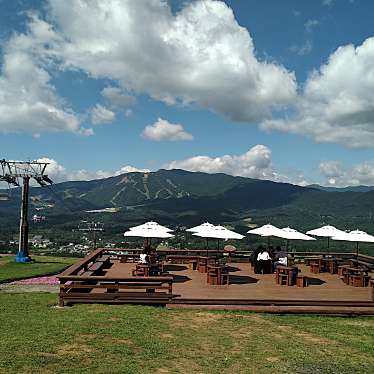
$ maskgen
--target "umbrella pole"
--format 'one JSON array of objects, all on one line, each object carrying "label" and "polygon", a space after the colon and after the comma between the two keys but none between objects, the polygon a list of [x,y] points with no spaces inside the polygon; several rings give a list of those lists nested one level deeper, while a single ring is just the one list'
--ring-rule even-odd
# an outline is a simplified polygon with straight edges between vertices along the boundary
[{"label": "umbrella pole", "polygon": [[359,244],[360,243],[356,242],[356,260],[358,260],[359,248]]},{"label": "umbrella pole", "polygon": [[206,238],[206,255],[208,258],[208,238]]},{"label": "umbrella pole", "polygon": [[327,249],[328,255],[330,253],[329,249],[330,245],[330,237],[328,237],[327,240]]}]

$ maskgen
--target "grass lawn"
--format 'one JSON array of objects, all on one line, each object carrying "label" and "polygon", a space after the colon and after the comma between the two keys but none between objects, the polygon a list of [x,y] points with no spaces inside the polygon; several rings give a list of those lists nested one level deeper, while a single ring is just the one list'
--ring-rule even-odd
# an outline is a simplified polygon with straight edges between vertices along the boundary
[{"label": "grass lawn", "polygon": [[31,256],[35,261],[31,263],[16,263],[14,256],[6,256],[4,257],[0,257],[0,281],[4,281],[10,279],[18,279],[28,277],[43,275],[45,274],[59,272],[80,259],[74,258],[61,257],[45,256]]},{"label": "grass lawn", "polygon": [[135,306],[81,305],[60,309],[53,307],[57,302],[57,295],[40,293],[28,294],[0,294],[0,373],[257,373],[374,373],[374,318],[343,318],[304,316],[282,316],[233,312],[226,312],[195,310],[169,310],[161,308]]}]

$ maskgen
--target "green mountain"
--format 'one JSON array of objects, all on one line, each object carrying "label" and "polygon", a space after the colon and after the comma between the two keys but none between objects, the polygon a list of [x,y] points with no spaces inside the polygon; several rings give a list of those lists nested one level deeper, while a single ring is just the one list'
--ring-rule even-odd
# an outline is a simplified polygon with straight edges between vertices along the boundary
[{"label": "green mountain", "polygon": [[340,187],[322,186],[317,184],[313,184],[308,186],[308,187],[317,189],[330,192],[368,192],[374,190],[374,186],[368,186],[364,185],[354,186]]},{"label": "green mountain", "polygon": [[[293,226],[303,231],[324,223],[334,224],[342,228],[354,229],[357,227],[372,232],[374,199],[374,191],[362,192],[328,192],[313,188],[226,175],[189,172],[182,170],[160,170],[152,173],[129,173],[101,180],[59,183],[50,187],[34,187],[30,189],[30,215],[39,214],[46,216],[46,222],[41,225],[46,228],[63,231],[74,228],[81,219],[99,220],[105,223],[107,232],[122,232],[129,226],[152,218],[169,225],[192,225],[208,220],[214,223],[227,223],[244,232],[250,224],[262,224],[270,222],[280,226]],[[10,230],[17,231],[20,201],[20,189],[14,189],[10,201],[0,203],[0,236]]]}]

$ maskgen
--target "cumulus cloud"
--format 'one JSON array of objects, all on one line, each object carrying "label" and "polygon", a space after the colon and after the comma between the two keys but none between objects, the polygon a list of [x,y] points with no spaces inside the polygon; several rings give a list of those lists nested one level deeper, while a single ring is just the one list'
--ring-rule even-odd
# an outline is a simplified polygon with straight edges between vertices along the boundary
[{"label": "cumulus cloud", "polygon": [[121,89],[117,87],[106,87],[101,92],[102,96],[108,100],[112,108],[123,110],[129,110],[128,108],[133,106],[136,102],[136,98],[132,95],[130,95],[126,93]]},{"label": "cumulus cloud", "polygon": [[366,162],[359,163],[350,167],[344,166],[342,162],[333,160],[329,160],[320,163],[319,168],[321,174],[325,179],[324,184],[332,186],[341,187],[350,186],[367,185],[371,186],[374,185],[374,160],[364,161]]},{"label": "cumulus cloud", "polygon": [[82,181],[106,178],[132,172],[140,172],[145,173],[151,171],[148,169],[139,169],[130,165],[123,166],[118,170],[114,171],[106,170],[100,170],[92,171],[84,169],[74,170],[70,170],[60,164],[56,160],[46,157],[38,159],[37,161],[49,163],[46,169],[46,174],[56,183],[67,181]]},{"label": "cumulus cloud", "polygon": [[114,175],[120,175],[125,173],[129,173],[136,172],[146,173],[150,172],[150,169],[141,169],[128,165],[126,165],[114,173]]},{"label": "cumulus cloud", "polygon": [[353,148],[368,147],[373,147],[374,141],[374,37],[366,39],[358,48],[352,45],[340,47],[330,56],[328,62],[317,71],[310,75],[305,85],[304,91],[294,108],[295,112],[287,118],[264,121],[261,126],[264,129],[275,129],[288,132],[306,135],[318,142],[324,142],[339,143]]},{"label": "cumulus cloud", "polygon": [[167,164],[165,168],[172,169],[182,169],[192,171],[199,171],[209,173],[224,173],[236,176],[241,176],[253,178],[278,180],[279,176],[273,169],[271,158],[271,150],[267,147],[263,145],[256,145],[247,152],[241,155],[226,155],[214,158],[207,156],[197,156],[186,159],[185,160],[173,161]]},{"label": "cumulus cloud", "polygon": [[164,140],[169,141],[180,141],[193,140],[193,135],[185,131],[182,125],[178,124],[174,124],[167,121],[161,118],[159,118],[154,124],[146,126],[143,132],[142,131],[142,136],[147,139],[155,141],[160,141]]},{"label": "cumulus cloud", "polygon": [[46,131],[67,131],[85,134],[86,130],[81,128],[79,118],[56,93],[55,88],[51,82],[51,76],[46,67],[53,68],[54,60],[43,52],[49,44],[57,42],[59,38],[54,32],[50,25],[31,15],[27,33],[16,33],[4,44],[0,77],[0,132],[28,132],[34,134],[39,134]]},{"label": "cumulus cloud", "polygon": [[93,124],[98,124],[109,123],[115,120],[115,113],[109,109],[99,104],[95,104],[97,105],[91,110],[91,120]]},{"label": "cumulus cloud", "polygon": [[110,79],[116,82],[126,92],[143,93],[169,104],[196,104],[222,114],[233,120],[250,122],[259,120],[270,115],[272,109],[289,103],[296,96],[296,84],[294,74],[286,70],[283,66],[257,59],[252,39],[247,30],[238,24],[231,9],[224,2],[212,1],[196,1],[188,3],[177,13],[173,15],[167,1],[110,1],[100,2],[68,0],[64,1],[50,0],[49,5],[50,12],[49,16],[61,39],[52,46],[54,55],[61,61],[65,69],[79,69],[88,73],[91,77]]}]

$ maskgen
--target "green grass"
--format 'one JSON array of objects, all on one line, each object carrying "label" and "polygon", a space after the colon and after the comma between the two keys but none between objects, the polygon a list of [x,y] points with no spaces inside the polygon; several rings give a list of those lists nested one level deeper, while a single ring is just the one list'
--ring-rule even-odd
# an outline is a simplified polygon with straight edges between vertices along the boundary
[{"label": "green grass", "polygon": [[14,257],[7,257],[0,257],[0,281],[2,281],[25,278],[35,276],[45,275],[46,274],[59,272],[68,266],[72,264],[78,260],[75,258],[60,257],[44,256],[31,256],[36,261],[29,263],[16,263]]},{"label": "green grass", "polygon": [[82,305],[61,309],[52,307],[57,303],[57,295],[45,294],[0,294],[1,327],[0,332],[0,373],[243,373],[374,373],[374,318],[344,318],[301,316],[285,316],[254,314],[242,312],[213,312],[200,310],[169,310],[161,308],[134,306]]}]

